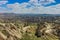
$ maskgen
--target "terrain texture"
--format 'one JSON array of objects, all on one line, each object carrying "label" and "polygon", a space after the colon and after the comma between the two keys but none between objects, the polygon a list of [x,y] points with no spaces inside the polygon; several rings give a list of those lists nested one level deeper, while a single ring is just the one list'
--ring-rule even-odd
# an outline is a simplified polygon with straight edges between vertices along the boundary
[{"label": "terrain texture", "polygon": [[12,14],[5,13],[4,14],[0,14],[0,40],[60,40],[60,15],[46,14],[16,14],[10,13]]}]

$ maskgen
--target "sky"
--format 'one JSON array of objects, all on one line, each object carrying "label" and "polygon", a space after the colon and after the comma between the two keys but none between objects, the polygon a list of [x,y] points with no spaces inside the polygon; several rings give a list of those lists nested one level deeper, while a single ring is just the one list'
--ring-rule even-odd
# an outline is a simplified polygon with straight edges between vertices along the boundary
[{"label": "sky", "polygon": [[26,13],[31,14],[60,14],[60,0],[12,0],[14,1],[10,0],[0,0],[0,13],[13,13],[26,14]]}]

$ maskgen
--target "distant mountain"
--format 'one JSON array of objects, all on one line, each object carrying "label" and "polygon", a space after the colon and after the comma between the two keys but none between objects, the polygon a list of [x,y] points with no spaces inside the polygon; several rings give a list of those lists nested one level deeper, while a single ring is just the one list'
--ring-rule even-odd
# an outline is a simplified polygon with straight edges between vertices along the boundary
[{"label": "distant mountain", "polygon": [[60,14],[32,14],[34,13],[28,14],[22,14],[24,13],[20,14],[16,13],[17,14],[13,13],[0,13],[0,15],[11,16],[15,16],[13,15],[17,16],[15,15],[26,16],[60,16]]}]

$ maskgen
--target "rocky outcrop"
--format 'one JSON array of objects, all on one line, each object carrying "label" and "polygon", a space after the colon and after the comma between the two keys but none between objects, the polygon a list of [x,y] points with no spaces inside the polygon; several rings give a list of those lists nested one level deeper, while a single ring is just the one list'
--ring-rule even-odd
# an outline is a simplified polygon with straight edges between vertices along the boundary
[{"label": "rocky outcrop", "polygon": [[[37,37],[42,38],[44,38],[44,40],[49,38],[49,37],[53,39],[58,39],[59,38],[60,40],[60,28],[59,24],[54,23],[50,23],[44,22],[45,23],[40,23],[35,25],[34,23],[34,25],[30,25],[24,26],[24,27],[20,25],[19,27],[14,24],[16,23],[0,23],[0,39],[3,40],[19,40],[24,38],[25,36],[23,35],[28,35],[30,38],[30,36],[33,37],[33,36],[39,38]],[[41,38],[41,40],[42,40],[42,39]]]},{"label": "rocky outcrop", "polygon": [[[59,37],[60,39],[60,26],[57,24],[53,23],[49,23],[45,22],[44,24],[39,24],[39,25],[36,30],[36,34],[34,34],[38,37],[41,37],[47,35],[47,36],[51,36],[51,38],[57,38]],[[58,25],[58,26],[57,27],[57,25]],[[54,37],[52,37],[52,36],[53,36]]]}]

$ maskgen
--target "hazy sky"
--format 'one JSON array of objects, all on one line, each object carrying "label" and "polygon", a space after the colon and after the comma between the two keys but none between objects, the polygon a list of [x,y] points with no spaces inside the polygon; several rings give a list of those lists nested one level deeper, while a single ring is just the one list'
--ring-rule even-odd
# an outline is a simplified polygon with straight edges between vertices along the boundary
[{"label": "hazy sky", "polygon": [[0,13],[21,13],[19,14],[23,13],[21,14],[26,13],[28,13],[39,14],[37,13],[42,14],[59,14],[60,12],[60,0],[0,0]]}]

